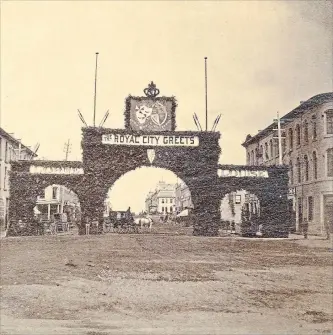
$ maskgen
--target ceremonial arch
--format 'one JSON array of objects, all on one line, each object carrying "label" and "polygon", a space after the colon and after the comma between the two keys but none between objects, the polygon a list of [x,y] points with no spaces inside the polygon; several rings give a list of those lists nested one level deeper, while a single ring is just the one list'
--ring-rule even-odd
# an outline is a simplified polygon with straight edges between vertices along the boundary
[{"label": "ceremonial arch", "polygon": [[[286,213],[288,184],[287,168],[283,167],[273,167],[269,168],[240,166],[222,166],[218,165],[221,150],[219,144],[220,133],[213,131],[176,131],[176,100],[172,97],[157,97],[158,91],[153,83],[145,91],[146,97],[134,97],[130,96],[126,99],[125,118],[125,129],[114,129],[95,127],[82,127],[82,141],[83,157],[82,162],[47,161],[13,162],[10,178],[11,188],[9,212],[11,223],[8,235],[32,234],[33,230],[22,232],[17,227],[18,220],[32,221],[33,209],[37,195],[50,183],[62,184],[75,192],[80,200],[81,210],[81,223],[78,234],[84,234],[83,224],[88,220],[103,220],[104,200],[110,187],[124,174],[143,166],[152,166],[170,170],[186,183],[190,190],[194,207],[193,234],[203,236],[218,236],[220,216],[220,202],[224,195],[239,187],[253,191],[259,196],[263,205],[264,231],[266,236],[275,236],[286,237],[288,233],[287,221],[281,213]],[[102,233],[102,225],[99,225],[98,231],[91,231],[91,233]]]}]

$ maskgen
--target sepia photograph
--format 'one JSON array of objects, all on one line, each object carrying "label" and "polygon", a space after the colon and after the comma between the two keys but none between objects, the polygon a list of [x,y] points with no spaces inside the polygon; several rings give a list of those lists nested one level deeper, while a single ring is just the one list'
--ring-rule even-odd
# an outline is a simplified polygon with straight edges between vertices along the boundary
[{"label": "sepia photograph", "polygon": [[122,0],[0,0],[0,335],[9,335],[300,335],[333,334],[333,1],[323,0],[167,0],[136,1]]}]

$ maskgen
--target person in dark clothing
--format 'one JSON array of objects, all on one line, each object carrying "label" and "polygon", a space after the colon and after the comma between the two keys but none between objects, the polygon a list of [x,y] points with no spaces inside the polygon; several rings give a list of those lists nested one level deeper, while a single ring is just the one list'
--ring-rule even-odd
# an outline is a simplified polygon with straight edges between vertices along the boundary
[{"label": "person in dark clothing", "polygon": [[43,218],[39,217],[37,222],[38,232],[39,235],[44,235],[44,225],[42,221],[42,219]]},{"label": "person in dark clothing", "polygon": [[308,237],[308,220],[305,218],[303,222],[303,230],[304,238],[307,239]]}]

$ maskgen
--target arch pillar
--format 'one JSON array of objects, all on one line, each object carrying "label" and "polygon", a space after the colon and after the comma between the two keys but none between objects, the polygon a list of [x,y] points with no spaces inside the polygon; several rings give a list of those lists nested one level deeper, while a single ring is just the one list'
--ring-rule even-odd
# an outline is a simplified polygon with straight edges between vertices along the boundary
[{"label": "arch pillar", "polygon": [[191,182],[189,187],[191,192],[194,208],[193,213],[194,211],[193,235],[198,236],[218,236],[219,226],[219,220],[220,222],[219,214],[220,202],[218,197],[216,187],[215,174],[208,179],[203,180],[199,179],[194,182],[195,183]]}]

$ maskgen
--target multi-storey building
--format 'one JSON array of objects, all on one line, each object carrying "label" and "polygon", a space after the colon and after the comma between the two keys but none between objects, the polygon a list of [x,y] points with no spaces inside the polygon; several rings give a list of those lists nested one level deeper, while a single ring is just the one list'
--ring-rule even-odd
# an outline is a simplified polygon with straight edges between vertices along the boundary
[{"label": "multi-storey building", "polygon": [[250,215],[255,214],[260,215],[260,203],[258,198],[254,195],[245,190],[237,190],[237,191],[229,193],[221,200],[221,205],[220,209],[221,217],[221,221],[227,222],[230,224],[234,224],[234,229],[236,233],[240,233],[241,229],[242,215],[242,210],[246,205],[248,212],[249,210]]},{"label": "multi-storey building", "polygon": [[[328,227],[332,227],[333,221],[333,93],[323,93],[315,96],[304,102],[281,118],[282,136],[282,163],[289,166],[289,187],[290,210],[294,217],[294,230],[301,231],[305,219],[309,224],[309,232],[316,234],[326,233]],[[276,123],[272,124],[254,136],[248,135],[243,145],[246,149],[247,165],[279,165],[279,148],[276,130]]]},{"label": "multi-storey building", "polygon": [[45,190],[43,196],[37,197],[36,209],[36,214],[41,214],[44,219],[49,220],[51,219],[53,214],[60,213],[65,213],[74,220],[79,212],[80,214],[80,205],[78,197],[74,192],[61,185],[49,185]]},{"label": "multi-storey building", "polygon": [[193,205],[190,191],[188,187],[184,182],[176,184],[175,191],[175,209],[177,213],[179,213],[184,210],[187,209],[193,209]]},{"label": "multi-storey building", "polygon": [[16,139],[12,134],[7,133],[4,129],[0,128],[0,224],[3,225],[7,223],[7,216],[9,204],[9,188],[10,190],[9,180],[10,162],[17,160],[31,160],[37,156],[29,147],[22,144],[20,140]]},{"label": "multi-storey building", "polygon": [[175,185],[166,183],[162,181],[160,181],[157,186],[154,192],[150,192],[147,196],[145,200],[145,208],[147,213],[171,214],[175,212]]}]

